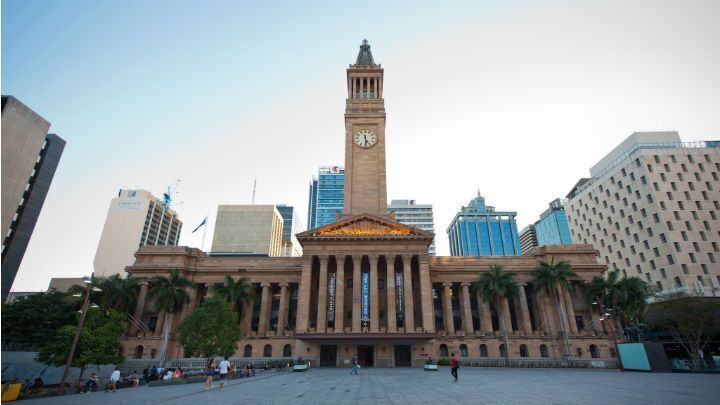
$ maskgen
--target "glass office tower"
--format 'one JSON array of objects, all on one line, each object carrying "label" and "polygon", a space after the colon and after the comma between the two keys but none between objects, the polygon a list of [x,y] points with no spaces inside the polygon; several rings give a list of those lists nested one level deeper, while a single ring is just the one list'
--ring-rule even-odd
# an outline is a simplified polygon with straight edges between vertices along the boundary
[{"label": "glass office tower", "polygon": [[313,179],[310,185],[309,195],[308,222],[308,229],[312,229],[336,221],[338,211],[342,213],[344,206],[344,167],[340,166],[328,166],[319,168],[318,177]]},{"label": "glass office tower", "polygon": [[564,207],[565,201],[561,199],[555,199],[550,203],[550,207],[541,215],[540,219],[535,224],[535,229],[538,246],[554,244],[560,244],[565,245],[572,244],[572,240],[566,215]]},{"label": "glass office tower", "polygon": [[485,199],[478,193],[477,197],[470,201],[469,206],[463,206],[453,219],[447,231],[449,236],[451,256],[511,256],[522,255],[516,221],[517,212],[505,212],[495,211],[494,207],[485,205]]}]

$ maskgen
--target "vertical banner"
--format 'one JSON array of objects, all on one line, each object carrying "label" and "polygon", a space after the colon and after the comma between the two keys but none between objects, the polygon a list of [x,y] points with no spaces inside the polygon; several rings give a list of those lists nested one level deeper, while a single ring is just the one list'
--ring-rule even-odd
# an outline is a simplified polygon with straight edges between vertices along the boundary
[{"label": "vertical banner", "polygon": [[369,273],[365,272],[362,275],[361,303],[361,318],[365,319],[369,319]]},{"label": "vertical banner", "polygon": [[334,321],[335,309],[335,299],[336,277],[336,273],[329,273],[328,282],[328,290],[327,317],[327,321]]},{"label": "vertical banner", "polygon": [[396,271],[395,276],[396,299],[397,301],[396,305],[397,311],[397,315],[399,320],[404,320],[404,290],[402,273]]}]

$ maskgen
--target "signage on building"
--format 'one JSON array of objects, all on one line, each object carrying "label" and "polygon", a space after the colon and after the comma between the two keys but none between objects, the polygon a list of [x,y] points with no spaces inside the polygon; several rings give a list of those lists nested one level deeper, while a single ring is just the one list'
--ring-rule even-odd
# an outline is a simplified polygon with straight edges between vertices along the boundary
[{"label": "signage on building", "polygon": [[336,277],[336,273],[329,273],[328,282],[328,296],[327,317],[328,321],[334,321],[335,305],[335,293]]},{"label": "signage on building", "polygon": [[121,201],[117,201],[114,205],[114,209],[117,210],[139,210],[143,208],[143,204],[138,200],[123,200]]},{"label": "signage on building", "polygon": [[396,281],[396,295],[397,303],[396,305],[397,309],[397,313],[398,319],[403,320],[404,318],[404,293],[402,273],[396,271],[395,275]]},{"label": "signage on building", "polygon": [[361,318],[365,319],[369,319],[369,273],[366,272],[362,273],[361,304]]}]

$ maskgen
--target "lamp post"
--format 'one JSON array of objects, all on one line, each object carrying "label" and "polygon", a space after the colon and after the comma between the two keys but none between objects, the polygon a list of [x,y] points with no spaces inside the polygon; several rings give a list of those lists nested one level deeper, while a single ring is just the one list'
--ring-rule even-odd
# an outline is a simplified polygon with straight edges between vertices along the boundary
[{"label": "lamp post", "polygon": [[[621,372],[625,371],[623,366],[621,357],[618,346],[615,327],[614,325],[610,325],[610,327],[612,334],[614,349],[617,356],[619,368],[620,368]],[[603,321],[611,317],[613,310],[604,306],[601,302],[597,296],[596,296],[594,304],[600,306],[602,310],[602,315],[598,320]]]},{"label": "lamp post", "polygon": [[94,274],[93,272],[89,280],[83,280],[86,284],[86,289],[83,304],[80,313],[81,313],[78,325],[66,363],[57,393],[59,395],[64,395],[64,391],[66,380],[67,380],[71,365],[77,346],[84,321],[90,304],[89,301],[91,291],[100,291],[100,288],[92,288],[92,281]]}]

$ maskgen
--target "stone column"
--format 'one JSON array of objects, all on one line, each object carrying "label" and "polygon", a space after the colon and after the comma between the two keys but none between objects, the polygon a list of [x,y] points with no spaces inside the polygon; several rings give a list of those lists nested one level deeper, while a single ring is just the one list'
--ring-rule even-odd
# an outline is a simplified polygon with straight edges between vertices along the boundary
[{"label": "stone column", "polygon": [[270,283],[265,282],[261,284],[262,290],[260,313],[258,331],[258,336],[264,337],[268,329],[269,320],[270,302],[271,297],[270,294]]},{"label": "stone column", "polygon": [[352,332],[357,333],[361,332],[361,273],[362,255],[352,255],[353,269],[353,299],[352,322]]},{"label": "stone column", "polygon": [[480,293],[476,291],[476,298],[480,315],[481,330],[486,333],[494,333],[492,321],[491,310],[489,304],[483,301]]},{"label": "stone column", "polygon": [[308,333],[309,309],[310,292],[312,271],[312,256],[303,257],[302,265],[301,282],[300,280],[298,295],[298,306],[296,318],[296,331],[299,333]]},{"label": "stone column", "polygon": [[245,335],[252,330],[252,317],[254,309],[254,297],[250,301],[243,304],[243,311],[241,325],[241,331]]},{"label": "stone column", "polygon": [[471,309],[470,294],[469,288],[470,284],[469,282],[462,282],[461,285],[461,290],[463,322],[463,326],[465,331],[467,335],[472,335],[474,331],[472,315]]},{"label": "stone column", "polygon": [[411,269],[412,259],[412,255],[402,255],[403,269],[404,298],[405,302],[405,332],[415,332],[414,317],[414,304],[413,299],[412,276]]},{"label": "stone column", "polygon": [[370,332],[379,332],[379,303],[378,274],[378,267],[379,255],[369,255],[370,267]]},{"label": "stone column", "polygon": [[443,302],[443,314],[444,318],[445,330],[448,335],[454,334],[455,332],[453,316],[452,312],[451,293],[452,295],[451,289],[452,283],[448,282],[442,284],[443,288],[442,296]]},{"label": "stone column", "polygon": [[345,255],[340,256],[336,256],[336,274],[335,297],[335,310],[334,333],[344,333],[344,296],[345,288],[344,284],[345,280],[344,270],[345,260]]},{"label": "stone column", "polygon": [[164,325],[165,321],[166,313],[167,312],[163,311],[158,314],[158,317],[155,330],[153,334],[155,336],[162,336],[163,334]]},{"label": "stone column", "polygon": [[317,310],[317,318],[316,333],[325,333],[327,325],[327,290],[328,284],[328,256],[320,256],[319,259],[320,264],[319,275],[318,297]]},{"label": "stone column", "polygon": [[571,297],[568,292],[565,288],[561,288],[562,292],[562,297],[565,308],[566,313],[569,327],[569,333],[576,334],[578,333],[577,325],[575,319],[575,315]]},{"label": "stone column", "polygon": [[434,317],[434,308],[432,291],[432,287],[429,270],[429,259],[427,255],[424,254],[419,256],[419,268],[420,284],[421,304],[422,324],[424,332],[435,332]]},{"label": "stone column", "polygon": [[536,291],[535,295],[537,304],[538,312],[540,316],[542,325],[541,330],[547,335],[551,335],[553,330],[554,330],[550,311],[556,311],[555,307],[546,296],[544,292]]},{"label": "stone column", "polygon": [[527,299],[525,291],[525,283],[521,283],[519,286],[520,294],[518,298],[520,302],[520,309],[522,314],[521,327],[522,331],[528,334],[532,334],[532,325],[530,321],[530,314],[528,306]]},{"label": "stone column", "polygon": [[387,301],[388,332],[392,333],[397,332],[396,293],[395,274],[395,255],[386,255],[387,271],[386,279]]},{"label": "stone column", "polygon": [[[136,305],[135,311],[133,316],[137,322],[141,322],[142,317],[144,310],[148,291],[149,283],[148,281],[141,281],[140,284],[140,289]],[[138,334],[138,329],[137,325],[133,322],[130,327],[128,333],[130,336],[134,336]]]},{"label": "stone column", "polygon": [[505,321],[506,329],[508,333],[510,333],[514,331],[512,324],[511,313],[510,313],[508,300],[507,298],[503,298],[501,302],[501,304],[502,308],[501,308]]},{"label": "stone column", "polygon": [[277,336],[283,336],[285,331],[285,327],[287,322],[287,318],[289,306],[288,292],[288,288],[289,284],[285,282],[280,283],[281,290],[280,295],[279,310],[278,314],[277,331]]}]

